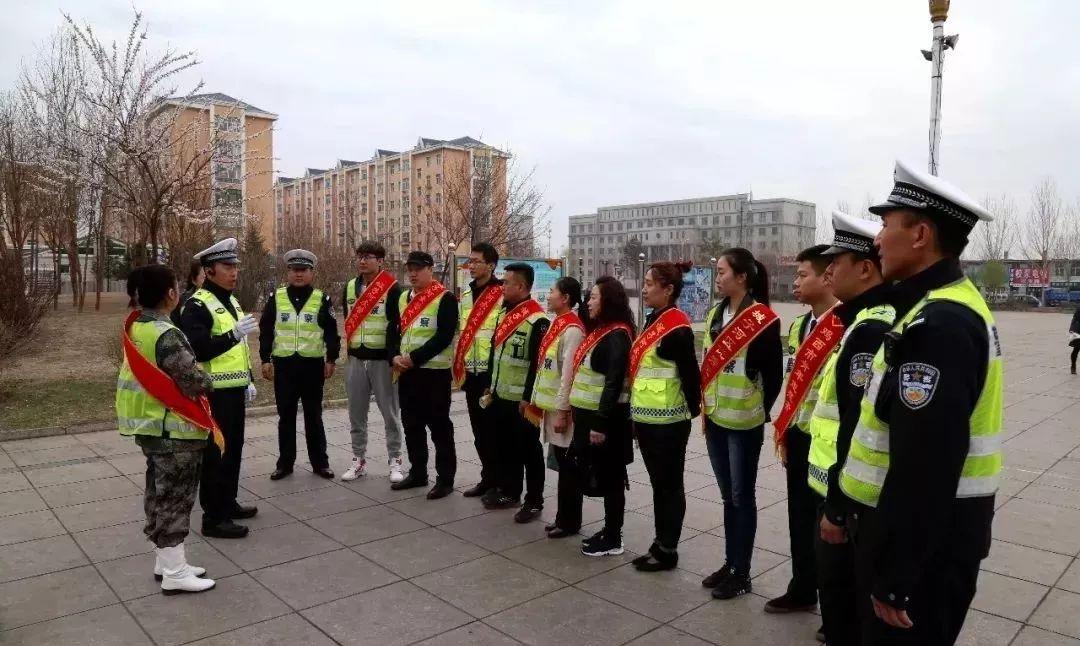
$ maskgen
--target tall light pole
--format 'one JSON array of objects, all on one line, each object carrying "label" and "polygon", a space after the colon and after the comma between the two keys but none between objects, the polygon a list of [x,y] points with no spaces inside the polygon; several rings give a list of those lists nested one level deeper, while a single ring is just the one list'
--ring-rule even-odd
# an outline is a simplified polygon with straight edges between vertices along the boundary
[{"label": "tall light pole", "polygon": [[646,254],[642,252],[638,256],[639,267],[638,282],[639,295],[638,296],[639,303],[638,314],[638,321],[639,329],[644,329],[644,300],[640,290],[643,290]]},{"label": "tall light pole", "polygon": [[928,171],[931,175],[938,175],[940,152],[942,80],[945,50],[955,48],[959,35],[944,36],[944,27],[951,0],[929,0],[929,7],[933,29],[932,50],[922,50],[923,57],[932,63],[931,80],[931,97]]}]

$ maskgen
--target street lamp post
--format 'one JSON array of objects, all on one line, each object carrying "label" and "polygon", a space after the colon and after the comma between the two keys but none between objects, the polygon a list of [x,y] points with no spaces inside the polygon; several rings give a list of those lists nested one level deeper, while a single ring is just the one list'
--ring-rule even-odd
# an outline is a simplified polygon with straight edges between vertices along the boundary
[{"label": "street lamp post", "polygon": [[922,50],[923,57],[932,63],[931,80],[931,97],[928,172],[932,175],[938,175],[940,152],[942,81],[944,58],[945,49],[954,49],[958,40],[958,35],[944,36],[944,27],[951,0],[929,0],[929,7],[933,29],[932,46],[930,50]]},{"label": "street lamp post", "polygon": [[638,254],[639,268],[639,281],[638,279],[639,297],[638,320],[640,329],[644,329],[644,306],[643,297],[640,292],[643,290],[644,280],[646,255],[643,252]]}]

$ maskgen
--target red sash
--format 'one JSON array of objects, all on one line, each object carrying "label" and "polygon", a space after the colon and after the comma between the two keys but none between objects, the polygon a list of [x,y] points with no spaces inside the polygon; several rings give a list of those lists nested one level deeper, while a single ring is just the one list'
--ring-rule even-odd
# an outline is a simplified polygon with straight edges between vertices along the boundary
[{"label": "red sash", "polygon": [[616,330],[624,330],[629,337],[633,338],[633,332],[630,326],[624,323],[616,322],[596,329],[587,335],[575,353],[573,360],[573,376],[575,377],[584,359],[591,349],[596,346],[603,337]]},{"label": "red sash", "polygon": [[345,338],[346,346],[355,332],[378,303],[396,282],[392,275],[385,271],[380,271],[373,281],[358,296],[344,324]]},{"label": "red sash", "polygon": [[544,311],[538,302],[530,298],[516,306],[502,319],[496,329],[493,340],[493,347],[497,348],[503,344],[519,326],[531,316]]},{"label": "red sash", "polygon": [[764,304],[756,303],[735,317],[721,332],[705,355],[701,371],[703,393],[729,362],[774,321],[778,320],[778,315]]},{"label": "red sash", "polygon": [[[568,328],[575,327],[584,330],[582,322],[576,313],[570,311],[555,318],[551,326],[543,338],[539,347],[538,362],[542,362],[549,349],[562,335]],[[542,420],[544,410],[529,402],[525,412],[525,418],[537,427]]]},{"label": "red sash", "polygon": [[124,356],[135,378],[148,394],[159,402],[177,416],[191,424],[210,433],[220,452],[224,455],[225,449],[224,437],[211,412],[208,399],[204,396],[192,399],[183,394],[172,379],[159,368],[140,353],[129,335],[130,328],[140,315],[141,311],[135,310],[130,313],[126,319],[121,333]]},{"label": "red sash", "polygon": [[691,328],[691,322],[688,316],[682,311],[676,308],[672,308],[667,310],[655,321],[639,335],[632,345],[630,353],[629,371],[630,381],[633,382],[640,366],[641,361],[645,353],[668,334],[677,329],[684,328]]},{"label": "red sash", "polygon": [[817,375],[842,338],[845,327],[832,308],[820,318],[815,328],[800,346],[795,356],[794,365],[786,386],[784,404],[774,423],[775,431],[775,440],[778,446],[782,444],[791,420],[805,399]]},{"label": "red sash", "polygon": [[432,281],[425,289],[414,295],[412,299],[401,314],[400,321],[400,329],[403,333],[416,319],[421,314],[425,308],[447,291],[443,285],[437,281]]},{"label": "red sash", "polygon": [[467,353],[484,322],[500,301],[502,297],[502,291],[498,285],[492,285],[484,290],[479,300],[475,302],[463,329],[459,337],[452,366],[452,372],[455,384],[459,385],[464,381],[466,373],[465,358]]}]

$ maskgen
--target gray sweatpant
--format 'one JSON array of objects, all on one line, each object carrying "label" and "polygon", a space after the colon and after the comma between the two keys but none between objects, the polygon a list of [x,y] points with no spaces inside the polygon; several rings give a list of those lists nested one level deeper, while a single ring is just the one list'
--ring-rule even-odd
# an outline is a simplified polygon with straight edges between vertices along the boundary
[{"label": "gray sweatpant", "polygon": [[389,459],[401,458],[403,435],[400,414],[400,405],[397,385],[392,382],[390,362],[383,360],[362,360],[350,355],[347,359],[345,375],[351,430],[351,440],[354,457],[365,460],[368,439],[367,421],[372,392],[384,420],[387,452]]}]

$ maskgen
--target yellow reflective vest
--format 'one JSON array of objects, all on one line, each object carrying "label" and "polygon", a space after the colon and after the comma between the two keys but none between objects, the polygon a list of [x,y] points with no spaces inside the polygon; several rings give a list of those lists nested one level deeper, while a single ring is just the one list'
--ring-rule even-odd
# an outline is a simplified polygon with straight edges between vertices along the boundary
[{"label": "yellow reflective vest", "polygon": [[[764,395],[760,375],[752,381],[747,373],[746,359],[749,348],[748,344],[728,363],[711,384],[704,387],[703,396],[703,411],[713,423],[723,428],[737,430],[749,430],[764,424],[766,416],[763,399]],[[703,348],[706,353],[714,341],[711,331],[714,319],[720,315],[721,304],[717,304],[709,312],[706,318]]]},{"label": "yellow reflective vest", "polygon": [[[245,338],[225,352],[210,360],[202,363],[203,368],[210,374],[215,390],[234,388],[246,388],[251,382],[251,364],[249,348]],[[230,295],[230,301],[236,313],[235,319],[216,296],[206,289],[199,289],[189,298],[203,304],[212,317],[211,335],[215,336],[230,333],[238,319],[243,317],[244,313],[235,297]]]},{"label": "yellow reflective vest", "polygon": [[321,358],[325,356],[325,345],[323,331],[318,322],[318,316],[323,300],[323,291],[314,288],[301,309],[298,313],[289,298],[286,287],[280,287],[275,292],[275,304],[276,314],[272,355],[276,357],[289,357],[295,354],[308,358]]}]

